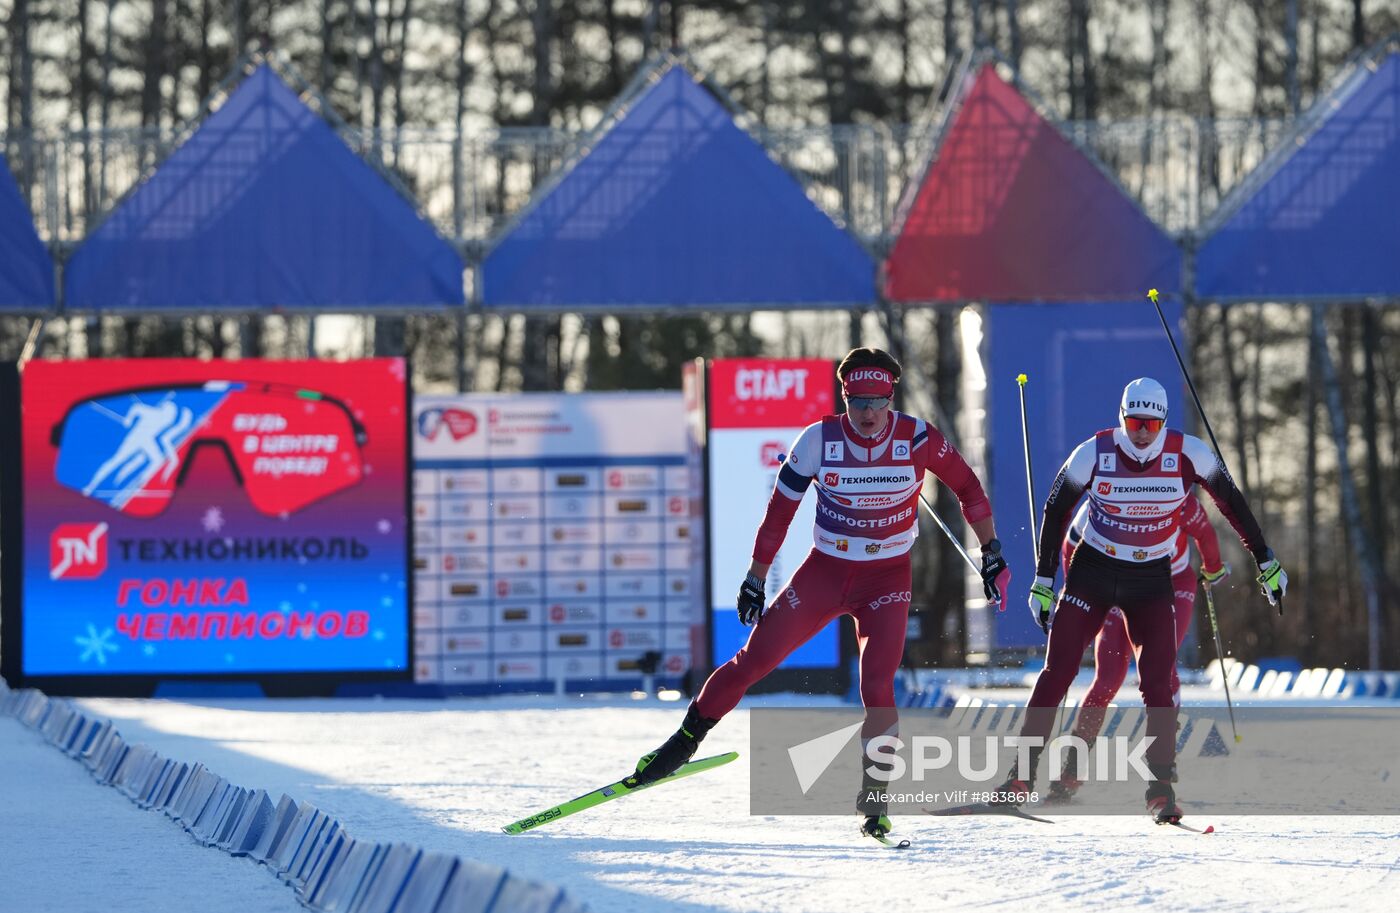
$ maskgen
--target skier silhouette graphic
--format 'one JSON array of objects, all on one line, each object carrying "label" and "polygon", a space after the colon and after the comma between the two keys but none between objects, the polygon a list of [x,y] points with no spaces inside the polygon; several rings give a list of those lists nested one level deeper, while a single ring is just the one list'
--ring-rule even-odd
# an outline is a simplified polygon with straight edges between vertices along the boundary
[{"label": "skier silhouette graphic", "polygon": [[130,429],[113,455],[100,466],[83,489],[83,494],[90,496],[109,475],[114,476],[107,490],[116,495],[128,494],[148,481],[159,472],[166,481],[178,466],[176,441],[193,424],[192,411],[167,399],[154,405],[136,401],[123,417],[104,409],[111,418]]}]

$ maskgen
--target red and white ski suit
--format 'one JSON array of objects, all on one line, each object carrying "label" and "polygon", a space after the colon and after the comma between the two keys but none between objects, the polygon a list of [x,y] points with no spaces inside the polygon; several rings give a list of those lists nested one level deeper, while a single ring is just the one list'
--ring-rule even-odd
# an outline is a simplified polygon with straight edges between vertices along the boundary
[{"label": "red and white ski suit", "polygon": [[1210,448],[1195,437],[1166,429],[1160,452],[1141,465],[1116,438],[1122,431],[1109,428],[1077,446],[1057,475],[1044,508],[1037,575],[1053,579],[1063,539],[1082,494],[1090,495],[1082,543],[1074,551],[1051,624],[1046,663],[1032,692],[1022,735],[1049,739],[1057,707],[1075,676],[1087,641],[1101,628],[1110,608],[1120,608],[1127,636],[1138,649],[1139,688],[1148,711],[1147,734],[1155,738],[1144,756],[1158,776],[1165,776],[1175,757],[1176,713],[1173,686],[1178,640],[1171,569],[1180,533],[1179,511],[1194,483],[1205,489],[1258,563],[1268,559],[1263,535],[1247,503]]},{"label": "red and white ski suit", "polygon": [[951,443],[934,427],[917,418],[892,411],[883,432],[871,440],[857,435],[845,415],[828,416],[801,431],[780,471],[752,552],[756,562],[771,565],[805,491],[815,481],[817,489],[817,514],[813,549],[769,605],[743,648],[710,675],[696,699],[700,715],[717,720],[734,708],[748,688],[772,671],[794,650],[843,613],[854,617],[859,657],[860,693],[866,708],[890,708],[890,713],[877,719],[867,714],[866,737],[890,731],[894,705],[893,678],[902,657],[911,595],[910,550],[917,535],[917,506],[925,472],[931,471],[954,492],[969,524],[991,516],[991,508],[980,482]]},{"label": "red and white ski suit", "polygon": [[[1181,645],[1191,625],[1197,591],[1197,579],[1190,562],[1190,542],[1195,543],[1205,569],[1213,573],[1221,568],[1219,541],[1204,508],[1196,497],[1187,497],[1178,513],[1180,529],[1171,565],[1177,649]],[[1090,688],[1083,700],[1073,734],[1091,744],[1101,730],[1105,709],[1121,687],[1126,677],[1130,656],[1135,655],[1136,649],[1128,636],[1121,610],[1115,607],[1109,611],[1095,639],[1095,675]],[[1072,555],[1082,538],[1082,530],[1087,522],[1088,508],[1086,504],[1079,511],[1064,542],[1061,565],[1067,578]],[[1171,677],[1173,703],[1180,707],[1180,687],[1177,668],[1174,664]]]}]

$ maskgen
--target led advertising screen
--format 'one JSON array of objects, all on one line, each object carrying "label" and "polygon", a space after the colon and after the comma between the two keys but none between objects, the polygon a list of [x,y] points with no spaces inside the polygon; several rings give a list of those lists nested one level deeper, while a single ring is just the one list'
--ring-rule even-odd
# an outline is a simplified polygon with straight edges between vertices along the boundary
[{"label": "led advertising screen", "polygon": [[[34,683],[88,679],[307,675],[406,678],[410,675],[410,606],[406,365],[402,359],[326,362],[155,360],[29,362],[20,379],[21,579],[12,587],[14,561],[7,563],[4,657],[7,679]],[[16,510],[6,509],[5,523],[12,533]]]}]

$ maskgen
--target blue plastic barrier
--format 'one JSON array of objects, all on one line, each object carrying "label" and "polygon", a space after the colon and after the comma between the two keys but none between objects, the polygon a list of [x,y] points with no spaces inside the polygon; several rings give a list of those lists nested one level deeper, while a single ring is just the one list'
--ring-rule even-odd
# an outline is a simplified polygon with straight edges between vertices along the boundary
[{"label": "blue plastic barrier", "polygon": [[0,715],[15,718],[87,768],[98,782],[114,787],[142,808],[161,810],[203,844],[257,860],[292,887],[301,903],[317,913],[573,913],[584,908],[569,900],[561,888],[514,877],[504,869],[449,855],[430,853],[406,844],[380,844],[356,840],[328,813],[284,795],[275,806],[265,790],[250,790],[229,782],[203,766],[167,759],[147,746],[129,744],[109,721],[89,716],[69,701],[52,699],[34,690],[13,691],[0,679]]}]

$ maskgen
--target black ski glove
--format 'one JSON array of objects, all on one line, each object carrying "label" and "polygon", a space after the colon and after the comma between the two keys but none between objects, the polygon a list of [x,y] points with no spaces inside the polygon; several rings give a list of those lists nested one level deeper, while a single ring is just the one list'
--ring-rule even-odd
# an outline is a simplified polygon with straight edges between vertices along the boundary
[{"label": "black ski glove", "polygon": [[763,615],[765,607],[765,581],[750,574],[746,577],[739,590],[737,601],[737,609],[739,620],[745,625],[756,625]]},{"label": "black ski glove", "polygon": [[1004,610],[1003,599],[1010,582],[1010,571],[1002,555],[1000,541],[994,538],[982,547],[982,562],[980,573],[984,586],[984,593],[988,602],[997,605],[999,610]]}]

